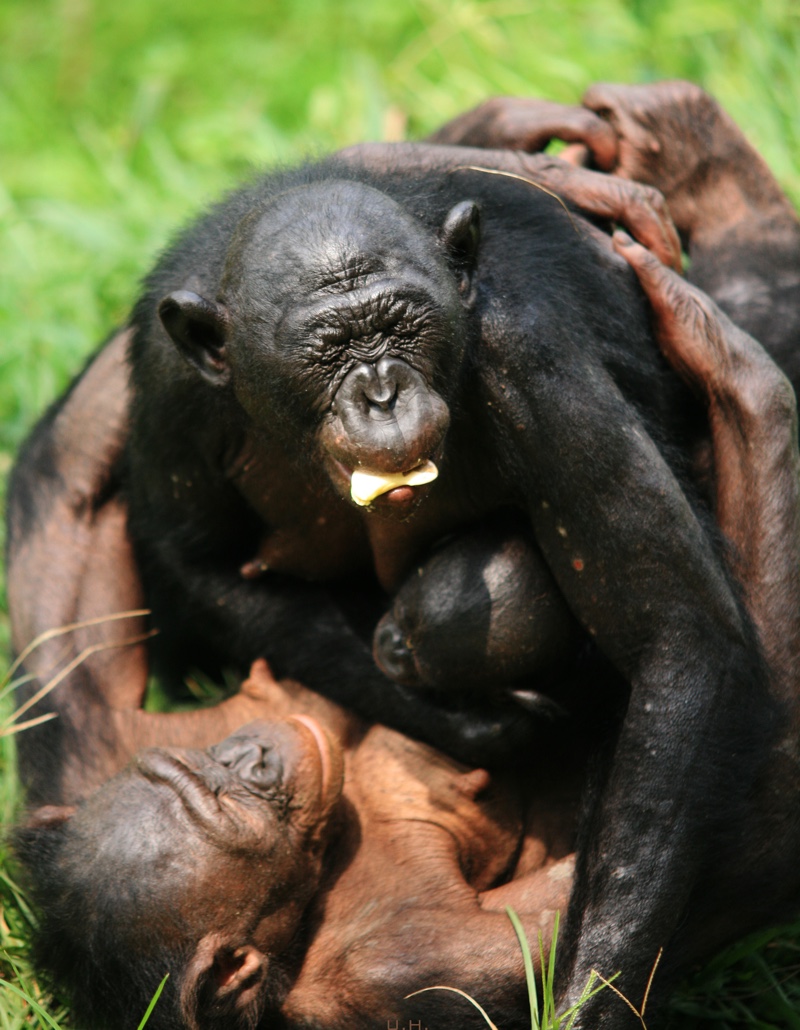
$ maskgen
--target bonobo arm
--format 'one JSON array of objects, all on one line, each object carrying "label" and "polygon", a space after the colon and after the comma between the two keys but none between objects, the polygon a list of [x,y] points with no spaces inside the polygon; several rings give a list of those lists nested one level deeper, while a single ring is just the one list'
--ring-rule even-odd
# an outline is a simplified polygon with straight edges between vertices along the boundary
[{"label": "bonobo arm", "polygon": [[[127,432],[129,397],[125,357],[129,334],[122,332],[113,337],[92,361],[67,394],[50,409],[26,443],[11,477],[8,508],[8,589],[13,649],[19,654],[37,635],[74,621],[121,610],[143,608],[137,577],[125,578],[128,545],[123,522],[110,559],[122,562],[119,582],[102,584],[112,595],[112,599],[82,597],[83,577],[97,558],[94,535],[97,519],[119,488],[119,461]],[[142,646],[124,649],[124,660],[115,656],[115,702],[138,704],[141,696],[143,652]],[[143,615],[95,631],[91,642],[135,637],[144,631]],[[64,641],[55,640],[36,650],[27,667],[41,670],[60,659]],[[90,661],[87,668],[101,662],[99,655]],[[77,649],[89,642],[74,638]],[[110,523],[115,516],[109,513],[104,519]]]},{"label": "bonobo arm", "polygon": [[800,679],[800,560],[800,486],[800,460],[797,442],[797,406],[791,384],[757,342],[731,322],[707,295],[670,272],[655,257],[622,232],[614,236],[615,249],[633,266],[653,308],[659,345],[673,367],[707,401],[713,448],[717,524],[731,545],[728,559],[743,589],[747,608],[758,630],[774,693],[790,706],[793,729],[797,729],[797,686]]},{"label": "bonobo arm", "polygon": [[[7,581],[13,648],[18,655],[39,635],[79,621],[129,610],[142,610],[142,595],[130,558],[123,514],[113,497],[118,484],[117,465],[127,427],[126,333],[112,338],[65,398],[49,411],[23,449],[10,482],[8,509],[8,554]],[[59,800],[62,765],[80,751],[76,730],[97,731],[92,717],[106,706],[138,706],[146,684],[146,662],[141,638],[145,628],[142,611],[132,617],[98,625],[47,640],[28,657],[22,671],[38,677],[18,690],[19,702],[26,701],[81,652],[96,645],[140,639],[140,643],[91,655],[43,701],[21,716],[21,720],[56,710],[59,719],[22,733],[18,739],[20,768],[34,800]],[[108,695],[101,698],[100,679],[108,682]],[[90,592],[83,589],[88,579],[94,584]]]},{"label": "bonobo arm", "polygon": [[[630,685],[630,703],[585,827],[562,957],[562,1001],[576,1001],[594,965],[603,962],[605,974],[621,970],[620,989],[641,998],[658,948],[669,942],[704,857],[705,843],[746,794],[755,776],[752,742],[763,742],[769,710],[752,630],[739,605],[710,538],[638,415],[582,341],[571,340],[555,316],[540,315],[536,338],[518,346],[513,354],[503,339],[485,346],[483,375],[499,447],[513,439],[503,458],[524,487],[535,535],[569,605]],[[610,1003],[599,995],[576,1026],[603,1026]]]},{"label": "bonobo arm", "polygon": [[731,546],[729,558],[741,582],[749,612],[757,627],[768,669],[770,693],[780,703],[781,717],[771,747],[763,747],[764,767],[746,804],[732,819],[688,906],[672,952],[666,954],[655,983],[665,978],[669,987],[669,967],[684,969],[747,933],[782,920],[797,907],[800,826],[796,817],[800,792],[798,662],[800,650],[800,488],[796,401],[790,385],[759,344],[731,323],[710,298],[660,265],[647,251],[619,232],[614,238],[617,250],[634,268],[654,310],[656,334],[665,355],[686,382],[698,391],[708,406],[717,490],[717,520]]},{"label": "bonobo arm", "polygon": [[389,144],[371,143],[345,149],[336,155],[344,160],[352,159],[357,166],[380,171],[400,167],[410,173],[445,172],[471,166],[486,170],[489,174],[497,172],[521,177],[552,191],[598,218],[625,225],[665,263],[680,269],[680,243],[661,194],[654,188],[578,167],[558,158],[543,154],[530,154],[517,151],[484,149],[427,144]]}]

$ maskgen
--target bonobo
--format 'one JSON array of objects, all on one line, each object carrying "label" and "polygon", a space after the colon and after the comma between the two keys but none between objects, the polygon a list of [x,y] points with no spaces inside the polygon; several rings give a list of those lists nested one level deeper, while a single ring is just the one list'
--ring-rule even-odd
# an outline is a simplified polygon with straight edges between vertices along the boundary
[{"label": "bonobo", "polygon": [[[556,714],[566,700],[565,682],[575,670],[573,662],[564,659],[577,653],[579,629],[552,577],[525,522],[506,512],[483,524],[440,542],[400,587],[389,610],[376,627],[373,643],[374,656],[381,669],[391,678],[405,685],[474,694],[512,685],[514,696],[531,711]],[[585,689],[580,700],[587,702]]]},{"label": "bonobo", "polygon": [[[293,1029],[373,1027],[376,1018],[462,1026],[485,1025],[466,1004],[438,991],[404,1001],[404,994],[439,983],[454,984],[478,997],[501,1026],[516,1023],[525,1007],[521,955],[502,910],[509,903],[520,914],[529,936],[541,928],[547,940],[554,911],[566,903],[572,871],[571,844],[581,771],[567,731],[533,777],[512,783],[464,767],[381,726],[368,729],[334,705],[296,685],[274,683],[263,663],[256,663],[246,693],[262,702],[262,716],[289,722],[252,723],[206,751],[159,748],[142,752],[131,766],[76,808],[45,807],[17,837],[17,848],[34,877],[35,896],[42,910],[38,946],[40,960],[74,995],[78,1017],[92,1025],[112,1025],[142,1009],[166,970],[172,975],[152,1017],[152,1027],[232,1028],[276,1023]],[[774,690],[791,716],[775,749],[765,756],[765,778],[731,822],[714,862],[704,870],[661,963],[648,1008],[648,1024],[676,973],[737,935],[796,909],[800,900],[800,853],[797,669],[784,668],[782,657],[800,652],[799,606],[774,605],[762,584],[794,601],[800,591],[800,496],[795,403],[789,384],[754,341],[734,328],[709,301],[628,240],[616,244],[636,269],[659,316],[659,341],[671,359],[709,397],[721,527],[739,547],[742,584],[762,633]],[[626,1018],[626,1006],[609,992],[608,1022]],[[168,716],[161,716],[160,733],[169,735]],[[117,685],[106,682],[110,702]]]},{"label": "bonobo", "polygon": [[[679,449],[692,440],[687,394],[653,346],[644,299],[629,268],[577,216],[528,183],[461,168],[421,172],[414,147],[398,147],[384,172],[360,159],[358,151],[266,179],[233,195],[193,227],[158,264],[135,310],[131,358],[134,391],[126,476],[130,528],[148,600],[166,643],[180,640],[187,653],[243,662],[264,654],[285,674],[394,723],[401,689],[376,676],[370,655],[345,617],[354,582],[370,573],[392,589],[426,544],[501,507],[512,506],[528,517],[539,546],[572,612],[630,688],[630,699],[579,856],[566,952],[564,1001],[576,1001],[599,957],[624,972],[624,989],[642,994],[658,945],[669,938],[714,838],[707,827],[724,824],[751,790],[773,722],[759,650],[708,523],[692,502]],[[284,539],[262,580],[239,575],[266,524]],[[317,528],[302,544],[321,556],[317,569],[303,557],[305,575],[325,583],[302,582],[285,550],[285,535],[305,521]],[[686,747],[684,727],[717,747]]]},{"label": "bonobo", "polygon": [[[190,642],[186,654],[244,661],[262,651],[312,684],[348,700],[400,722],[405,695],[375,677],[365,647],[345,619],[359,577],[375,572],[384,585],[396,585],[429,543],[502,507],[513,507],[530,520],[537,542],[571,610],[630,685],[630,702],[588,812],[571,903],[561,998],[573,1001],[600,956],[632,997],[641,996],[656,951],[673,933],[750,792],[771,737],[771,714],[752,632],[706,530],[663,456],[678,460],[670,445],[693,442],[679,403],[685,398],[652,349],[642,298],[600,234],[529,184],[463,168],[493,163],[490,155],[409,147],[368,147],[237,194],[189,232],[153,275],[133,319],[134,413],[124,484],[145,588],[167,640]],[[624,1024],[601,996],[585,1019]],[[334,487],[372,504],[360,515],[336,498]],[[265,523],[274,532],[274,560],[259,545]],[[270,568],[261,579],[249,579],[254,553]],[[177,348],[173,348],[155,313],[160,301]],[[429,478],[427,485],[408,481],[409,473]],[[415,698],[421,724],[429,715]]]},{"label": "bonobo", "polygon": [[[37,874],[37,897],[44,914],[38,959],[63,985],[92,984],[92,989],[74,992],[75,1013],[85,1026],[111,1026],[145,1008],[153,987],[169,969],[171,977],[152,1017],[152,1027],[235,1028],[270,1024],[343,1030],[405,1015],[445,1022],[454,1007],[448,995],[403,1004],[404,994],[432,983],[440,969],[466,976],[485,1002],[521,1007],[522,959],[502,906],[513,903],[531,934],[550,931],[553,910],[566,904],[571,878],[572,813],[559,786],[560,806],[540,799],[527,822],[530,857],[523,877],[499,886],[517,866],[524,825],[520,792],[510,784],[463,766],[381,726],[371,728],[297,685],[277,685],[262,662],[255,665],[247,689],[260,692],[269,721],[252,722],[208,750],[150,748],[75,810],[46,807],[18,837],[18,851]],[[417,953],[420,937],[426,940],[424,956]],[[464,1026],[478,1026],[466,1012]]]},{"label": "bonobo", "polygon": [[[357,152],[267,179],[231,197],[190,230],[152,273],[136,309],[132,359],[134,393],[127,477],[131,529],[149,603],[166,641],[181,639],[188,654],[202,653],[189,634],[194,628],[220,659],[247,661],[265,653],[277,669],[380,718],[396,721],[398,690],[377,679],[368,652],[348,623],[340,586],[374,570],[382,585],[392,589],[427,543],[506,505],[522,511],[571,610],[630,687],[630,700],[579,857],[567,952],[568,1000],[576,1000],[599,957],[623,970],[625,989],[642,994],[657,947],[673,933],[676,917],[708,856],[710,824],[723,824],[750,791],[772,723],[759,651],[708,524],[692,503],[679,450],[692,440],[687,395],[656,352],[642,295],[626,265],[551,197],[524,182],[465,169],[433,173],[414,170],[415,147],[399,147],[385,172],[364,164]],[[280,546],[263,579],[247,582],[239,574],[265,524],[284,536],[305,517],[319,528],[305,546],[323,555],[316,570],[304,555],[303,571],[332,585],[302,583]],[[683,726],[698,739],[718,741],[716,749],[686,747]]]}]

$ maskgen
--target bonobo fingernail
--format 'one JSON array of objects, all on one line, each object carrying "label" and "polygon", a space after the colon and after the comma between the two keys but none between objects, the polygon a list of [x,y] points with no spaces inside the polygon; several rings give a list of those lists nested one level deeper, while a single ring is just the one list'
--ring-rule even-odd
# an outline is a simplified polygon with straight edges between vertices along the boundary
[{"label": "bonobo fingernail", "polygon": [[618,228],[613,235],[614,242],[621,246],[628,246],[632,245],[634,241],[628,234],[628,233]]}]

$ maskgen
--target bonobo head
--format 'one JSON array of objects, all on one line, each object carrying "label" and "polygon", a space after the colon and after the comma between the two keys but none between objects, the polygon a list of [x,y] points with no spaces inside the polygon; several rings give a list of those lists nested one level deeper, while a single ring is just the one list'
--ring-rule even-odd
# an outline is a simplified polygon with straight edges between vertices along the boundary
[{"label": "bonobo head", "polygon": [[[512,684],[517,688],[528,687],[555,673],[576,652],[578,627],[531,534],[514,516],[499,515],[489,522],[442,542],[419,568],[414,570],[395,596],[392,607],[376,628],[373,645],[375,660],[388,677],[409,686],[455,691],[494,691]],[[520,690],[518,700],[526,701]]]},{"label": "bonobo head", "polygon": [[164,973],[171,973],[148,1027],[229,1028],[256,1026],[266,1007],[278,1004],[302,943],[300,929],[305,909],[320,882],[324,849],[342,785],[342,753],[314,720],[300,715],[281,723],[252,723],[207,751],[159,748],[141,752],[131,765],[76,809],[43,809],[17,835],[17,851],[33,878],[33,894],[42,914],[36,952],[44,970],[71,995],[81,1025],[112,1027],[142,1015]]},{"label": "bonobo head", "polygon": [[334,180],[287,190],[255,209],[239,223],[228,251],[220,298],[203,297],[184,289],[162,299],[158,310],[165,328],[187,360],[214,386],[230,389],[256,428],[296,443],[299,438],[319,449],[325,470],[341,495],[388,514],[406,515],[422,496],[425,483],[434,480],[450,418],[448,405],[458,374],[468,332],[466,314],[474,300],[473,274],[478,247],[478,209],[468,200],[451,209],[436,237],[384,193],[362,183]]}]

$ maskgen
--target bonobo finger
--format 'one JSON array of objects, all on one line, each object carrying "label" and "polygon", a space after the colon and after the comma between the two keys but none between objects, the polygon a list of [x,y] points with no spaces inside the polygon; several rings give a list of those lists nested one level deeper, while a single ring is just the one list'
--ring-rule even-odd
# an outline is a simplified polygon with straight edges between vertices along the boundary
[{"label": "bonobo finger", "polygon": [[663,262],[644,246],[634,240],[625,231],[617,230],[613,236],[614,249],[627,261],[636,272],[640,282],[658,318],[666,316],[669,312],[677,282],[683,285],[687,284],[672,270],[667,268]]},{"label": "bonobo finger", "polygon": [[636,273],[656,316],[656,337],[666,358],[684,380],[707,394],[714,394],[731,375],[730,365],[742,334],[717,307],[710,298],[660,262],[658,258],[623,232],[617,231],[613,238],[615,250],[629,263]]},{"label": "bonobo finger", "polygon": [[617,143],[615,130],[609,124],[584,107],[570,106],[533,98],[499,97],[492,98],[448,123],[430,137],[430,142],[485,148],[514,149],[536,152],[543,150],[553,138],[570,143],[580,143],[588,147],[599,167],[604,169],[614,166],[617,158]]},{"label": "bonobo finger", "polygon": [[[677,270],[681,269],[681,248],[679,238],[663,197],[656,189],[609,175],[567,165],[563,162],[555,161],[547,170],[536,167],[530,169],[537,179],[591,214],[623,225],[664,263]],[[541,162],[543,158],[529,158],[530,162],[537,160]]]},{"label": "bonobo finger", "polygon": [[679,272],[682,268],[682,257],[680,240],[662,195],[653,188],[609,177],[609,188],[619,194],[619,210],[616,220],[627,227],[636,239],[656,255],[661,262]]}]

